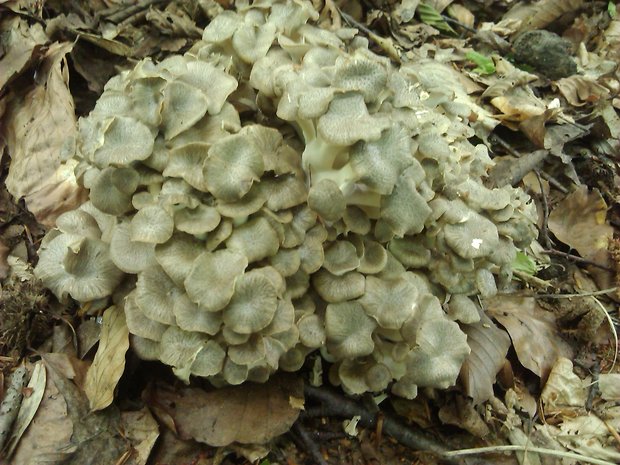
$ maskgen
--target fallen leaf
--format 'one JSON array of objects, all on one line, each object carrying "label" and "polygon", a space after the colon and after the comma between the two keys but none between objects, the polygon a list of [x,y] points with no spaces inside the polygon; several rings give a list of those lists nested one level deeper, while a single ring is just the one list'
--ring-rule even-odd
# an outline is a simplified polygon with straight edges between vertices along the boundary
[{"label": "fallen leaf", "polygon": [[609,242],[613,236],[613,228],[606,222],[607,206],[599,191],[595,189],[588,193],[588,186],[582,185],[556,205],[551,212],[548,219],[548,228],[559,240],[573,248],[584,258],[595,262],[601,265],[608,266],[609,258],[607,251]]},{"label": "fallen leaf", "polygon": [[[75,383],[67,378],[56,368],[54,363],[48,363],[48,354],[43,354],[43,359],[46,363],[48,377],[56,386],[58,390],[58,396],[64,399],[66,407],[64,415],[72,424],[73,432],[70,439],[69,456],[62,460],[51,461],[65,465],[106,465],[118,463],[120,458],[126,454],[130,448],[130,444],[120,434],[121,429],[120,416],[116,407],[112,406],[102,411],[90,412],[88,399],[82,390],[77,387]],[[32,463],[27,461],[20,463]],[[40,409],[44,409],[43,404]]]},{"label": "fallen leaf", "polygon": [[522,21],[519,31],[526,31],[536,29],[541,29],[552,23],[558,18],[564,14],[577,11],[584,5],[585,0],[543,0],[534,3],[516,2],[515,7],[503,16],[503,20],[509,19]]},{"label": "fallen leaf", "polygon": [[147,407],[143,407],[140,411],[124,412],[120,415],[123,427],[124,435],[131,443],[134,451],[129,460],[123,465],[146,465],[148,459],[159,435],[159,428],[158,424],[151,414]]},{"label": "fallen leaf", "polygon": [[464,6],[459,4],[450,4],[448,8],[447,7],[447,12],[452,18],[456,20],[461,24],[465,26],[470,28],[474,28],[475,21],[475,17],[473,13],[468,9]]},{"label": "fallen leaf", "polygon": [[545,414],[549,416],[554,415],[559,412],[568,407],[584,407],[587,398],[588,392],[586,385],[573,371],[573,363],[568,359],[560,356],[553,367],[541,394],[541,399],[545,408]]},{"label": "fallen leaf", "polygon": [[467,336],[467,342],[471,350],[461,369],[460,376],[466,394],[473,399],[473,404],[477,405],[487,400],[494,395],[493,387],[497,374],[502,367],[510,345],[510,339],[506,332],[498,328],[489,317],[481,313],[481,320],[474,324],[462,325],[461,329]]},{"label": "fallen leaf", "polygon": [[209,392],[196,388],[173,390],[162,387],[156,387],[151,396],[151,401],[165,410],[173,417],[180,439],[192,439],[217,447],[227,446],[235,442],[243,444],[263,444],[288,431],[298,417],[300,410],[291,406],[289,402],[290,397],[303,397],[303,383],[301,378],[287,374],[279,374],[263,384],[248,383],[238,386],[225,387]]},{"label": "fallen leaf", "polygon": [[491,99],[490,103],[499,110],[502,114],[496,116],[505,122],[520,122],[532,117],[541,115],[546,111],[546,106],[542,100],[535,96],[530,87],[524,87],[523,86],[513,88],[503,95]]},{"label": "fallen leaf", "polygon": [[113,305],[104,312],[99,346],[92,364],[87,372],[84,390],[89,400],[91,411],[101,410],[112,403],[116,386],[124,371],[125,365],[125,356],[129,346],[129,334],[123,309]]},{"label": "fallen leaf", "polygon": [[503,295],[484,300],[486,313],[497,320],[508,332],[520,363],[545,381],[558,357],[572,357],[572,351],[570,347],[559,335],[554,315],[540,307],[534,298]]},{"label": "fallen leaf", "polygon": [[67,403],[54,381],[48,377],[41,403],[32,421],[19,442],[9,464],[16,465],[47,465],[55,463],[63,463],[77,447],[71,440],[74,431],[72,419],[68,417]]},{"label": "fallen leaf", "polygon": [[0,280],[1,280],[7,277],[10,269],[7,259],[11,250],[0,240]]},{"label": "fallen leaf", "polygon": [[600,374],[598,384],[599,382],[599,388],[601,392],[601,397],[606,400],[613,400],[617,401],[620,400],[620,373],[610,373],[606,374]]},{"label": "fallen leaf", "polygon": [[49,47],[42,64],[37,71],[38,83],[23,95],[12,97],[6,111],[1,137],[6,138],[8,151],[11,158],[6,184],[7,190],[17,199],[24,197],[27,205],[38,221],[47,226],[52,226],[57,216],[63,212],[74,208],[86,199],[87,193],[77,185],[72,166],[63,163],[65,143],[76,134],[76,121],[73,101],[68,85],[68,77],[65,56],[71,49],[72,43],[57,43]]},{"label": "fallen leaf", "polygon": [[584,415],[574,418],[564,419],[559,428],[561,432],[556,438],[563,446],[586,457],[596,458],[609,461],[612,463],[620,463],[620,453],[615,445],[616,441],[609,429],[620,426],[620,418],[616,417],[613,421],[607,420],[607,424],[595,415]]},{"label": "fallen leaf", "polygon": [[0,22],[0,31],[2,31],[2,40],[0,44],[0,83],[0,91],[4,88],[6,84],[22,72],[41,55],[43,46],[48,40],[48,39],[41,25],[37,23],[29,26],[27,21],[17,16],[9,17]]},{"label": "fallen leaf", "polygon": [[449,401],[440,408],[438,415],[442,423],[454,425],[467,431],[473,435],[480,438],[487,436],[491,431],[481,416],[474,407],[475,403],[471,400],[458,395],[451,401]]},{"label": "fallen leaf", "polygon": [[554,81],[554,85],[569,103],[574,106],[582,106],[590,103],[594,103],[609,96],[609,90],[597,82],[592,78],[588,76],[576,75],[571,76]]},{"label": "fallen leaf", "polygon": [[39,361],[35,365],[27,387],[30,391],[30,395],[24,398],[19,409],[18,415],[13,426],[13,432],[6,446],[6,455],[10,457],[18,444],[24,433],[32,421],[41,403],[46,387],[46,372],[43,362]]}]

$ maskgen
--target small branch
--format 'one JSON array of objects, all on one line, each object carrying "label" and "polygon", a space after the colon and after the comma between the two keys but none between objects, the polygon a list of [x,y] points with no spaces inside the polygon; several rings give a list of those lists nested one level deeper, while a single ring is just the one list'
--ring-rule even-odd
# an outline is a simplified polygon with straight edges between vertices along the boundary
[{"label": "small branch", "polygon": [[319,447],[313,439],[308,431],[301,425],[299,419],[293,426],[293,430],[298,436],[301,441],[304,445],[306,449],[310,454],[314,462],[318,465],[328,465],[327,461],[324,458]]},{"label": "small branch", "polygon": [[541,231],[543,239],[543,243],[546,248],[551,249],[551,241],[549,237],[548,223],[549,211],[547,198],[540,174],[538,170],[534,170],[534,172],[538,181],[540,190],[541,192],[540,196],[543,209],[543,219]]},{"label": "small branch", "polygon": [[509,451],[527,452],[547,455],[555,457],[566,458],[576,460],[580,463],[590,463],[596,465],[615,465],[611,462],[566,451],[561,451],[529,446],[531,445],[506,445],[504,446],[495,446],[467,449],[458,450],[447,452],[446,455],[450,457],[455,457],[469,455],[475,455],[491,453],[499,453]]},{"label": "small branch", "polygon": [[[456,457],[446,455],[447,450],[445,446],[435,441],[423,433],[414,430],[401,421],[389,415],[384,413],[383,418],[382,432],[392,437],[405,446],[415,450],[431,452],[437,454],[441,461],[448,464],[461,465],[466,463]],[[304,389],[306,398],[322,403],[325,414],[341,417],[350,418],[356,415],[361,416],[360,425],[369,428],[377,428],[377,417],[365,408],[354,401],[325,388],[318,388],[306,385]],[[475,462],[481,465],[488,463],[479,461]]]},{"label": "small branch", "polygon": [[606,265],[602,265],[593,261],[565,252],[552,249],[547,250],[543,250],[542,252],[548,255],[563,257],[564,258],[575,262],[600,268],[607,271],[613,272],[614,270]]}]

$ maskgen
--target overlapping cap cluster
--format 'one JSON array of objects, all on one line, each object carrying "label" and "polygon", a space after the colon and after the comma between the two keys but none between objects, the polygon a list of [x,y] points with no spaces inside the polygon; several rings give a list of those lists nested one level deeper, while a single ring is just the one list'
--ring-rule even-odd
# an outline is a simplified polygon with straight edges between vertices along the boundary
[{"label": "overlapping cap cluster", "polygon": [[516,250],[534,238],[533,208],[524,192],[509,187],[489,189],[481,182],[492,163],[483,146],[469,143],[474,131],[467,123],[473,109],[436,83],[443,66],[427,62],[395,69],[387,59],[374,55],[352,29],[329,33],[310,24],[316,15],[309,2],[295,1],[261,2],[215,16],[200,42],[183,56],[173,56],[157,64],[148,60],[110,80],[91,115],[80,120],[76,152],[79,178],[90,191],[89,202],[59,218],[56,229],[45,238],[36,272],[58,297],[87,301],[111,298],[124,308],[135,351],[145,359],[161,360],[185,381],[192,375],[209,378],[216,385],[266,380],[276,370],[298,371],[308,354],[318,349],[333,364],[329,378],[353,394],[386,389],[405,397],[415,397],[418,386],[445,388],[454,383],[469,349],[461,325],[478,321],[479,310],[469,296],[494,294],[497,273],[509,274]]}]

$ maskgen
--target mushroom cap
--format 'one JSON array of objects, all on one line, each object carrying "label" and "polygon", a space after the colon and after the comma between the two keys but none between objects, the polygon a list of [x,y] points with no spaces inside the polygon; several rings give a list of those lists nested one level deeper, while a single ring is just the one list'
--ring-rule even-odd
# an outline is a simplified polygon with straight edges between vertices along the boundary
[{"label": "mushroom cap", "polygon": [[167,213],[165,209],[158,205],[149,205],[139,210],[133,217],[130,224],[130,236],[131,240],[141,242],[157,244],[163,244],[171,238],[174,231],[174,222],[172,217]]},{"label": "mushroom cap", "polygon": [[365,291],[365,277],[360,273],[352,271],[339,276],[334,275],[323,269],[322,269],[312,275],[312,281],[314,288],[323,300],[332,303],[341,302],[354,299],[363,295]]},{"label": "mushroom cap", "polygon": [[198,353],[191,366],[191,373],[197,376],[207,377],[214,376],[221,372],[223,368],[224,361],[226,357],[226,352],[215,340],[209,340],[206,343]]},{"label": "mushroom cap", "polygon": [[67,234],[62,234],[45,244],[45,248],[41,248],[39,255],[39,261],[34,271],[36,276],[63,302],[69,294],[74,299],[82,302],[86,302],[109,296],[112,294],[121,281],[124,274],[114,264],[109,255],[108,245],[100,240],[91,238],[82,238]]},{"label": "mushroom cap", "polygon": [[374,276],[366,276],[366,286],[364,295],[358,300],[368,315],[375,319],[381,327],[389,329],[398,329],[410,318],[416,313],[417,303],[422,290],[418,288],[416,280],[411,278],[410,273],[405,273],[399,279],[387,280],[378,278]]},{"label": "mushroom cap", "polygon": [[494,249],[499,246],[499,240],[498,229],[490,220],[475,212],[471,211],[468,218],[462,222],[454,224],[447,224],[443,230],[446,242],[455,253],[464,258],[480,258],[492,254]]},{"label": "mushroom cap", "polygon": [[231,235],[226,241],[226,245],[229,250],[233,250],[241,254],[245,255],[249,263],[257,261],[275,255],[279,248],[279,238],[276,232],[268,220],[263,217],[257,217],[234,229]]},{"label": "mushroom cap", "polygon": [[95,150],[92,156],[92,160],[94,164],[102,168],[109,166],[127,166],[133,162],[143,160],[149,157],[153,150],[154,141],[154,137],[149,128],[139,121],[133,118],[122,116],[115,116],[104,121],[103,140],[102,144]]},{"label": "mushroom cap", "polygon": [[139,176],[137,172],[130,168],[121,168],[107,167],[100,172],[90,187],[90,199],[94,206],[103,212],[118,216],[122,215],[130,210],[132,206],[131,201],[132,196],[138,186],[139,180]]},{"label": "mushroom cap", "polygon": [[307,201],[309,207],[325,220],[332,222],[336,221],[342,217],[346,208],[346,202],[343,194],[338,185],[334,181],[327,179],[322,179],[317,183],[312,185],[309,191]]},{"label": "mushroom cap", "polygon": [[319,348],[325,343],[326,337],[324,325],[321,318],[317,314],[303,315],[297,322],[297,326],[299,330],[299,334],[300,342],[305,346],[312,349]]},{"label": "mushroom cap", "polygon": [[56,220],[56,226],[60,232],[82,237],[89,237],[95,239],[101,239],[101,231],[94,217],[85,211],[81,210],[71,210],[60,215]]},{"label": "mushroom cap", "polygon": [[178,76],[178,81],[186,83],[202,91],[207,99],[207,112],[211,115],[216,115],[221,111],[229,96],[238,86],[236,79],[229,74],[215,67],[213,64],[202,61],[193,60],[186,63],[186,71]]},{"label": "mushroom cap", "polygon": [[387,263],[388,257],[386,249],[378,242],[371,240],[364,239],[363,243],[364,247],[363,254],[358,267],[357,266],[357,271],[366,274],[375,274],[381,272],[385,267]]},{"label": "mushroom cap", "polygon": [[223,309],[230,301],[235,290],[236,281],[241,277],[248,264],[246,257],[237,252],[225,249],[212,252],[204,252],[196,258],[189,273],[184,282],[185,288],[191,300],[199,305],[207,311],[217,311]]},{"label": "mushroom cap", "polygon": [[198,354],[203,348],[206,342],[206,337],[199,333],[185,331],[175,326],[170,326],[164,333],[160,345],[160,360],[164,363],[178,369],[174,371],[176,375],[183,374],[185,382],[189,382],[190,369]]},{"label": "mushroom cap", "polygon": [[169,83],[163,91],[164,97],[161,114],[162,118],[162,129],[165,139],[169,140],[173,138],[191,127],[197,122],[206,114],[209,103],[209,101],[203,91],[181,81],[177,80]]},{"label": "mushroom cap", "polygon": [[213,18],[203,31],[202,40],[208,43],[220,43],[232,38],[233,34],[242,23],[242,19],[235,11],[225,10],[213,17]]},{"label": "mushroom cap", "polygon": [[223,313],[223,321],[228,328],[240,334],[250,334],[255,333],[267,327],[275,315],[277,306],[277,291],[271,279],[259,270],[252,270],[242,275],[236,282],[233,296]]},{"label": "mushroom cap", "polygon": [[364,356],[372,353],[375,345],[371,335],[376,327],[376,323],[367,315],[360,303],[356,302],[340,302],[342,303],[330,304],[326,307],[325,320],[326,342],[329,353],[341,360]]},{"label": "mushroom cap", "polygon": [[180,287],[184,287],[184,282],[190,271],[197,256],[205,250],[204,244],[192,236],[181,232],[175,232],[171,239],[164,243],[155,245],[155,258],[157,262],[175,284]]},{"label": "mushroom cap", "polygon": [[130,334],[130,343],[132,349],[140,359],[150,361],[156,361],[160,360],[161,345],[160,342],[154,341],[149,339],[143,338],[134,334]]},{"label": "mushroom cap", "polygon": [[359,182],[363,183],[370,189],[383,195],[390,195],[401,173],[414,162],[411,149],[411,136],[404,128],[397,124],[383,131],[379,139],[371,141],[362,141],[354,145],[350,153],[350,162],[354,170],[358,174]]},{"label": "mushroom cap", "polygon": [[161,341],[162,336],[168,326],[149,318],[144,314],[135,301],[135,291],[133,291],[125,298],[123,307],[125,312],[127,326],[131,334],[155,341]]},{"label": "mushroom cap", "polygon": [[154,266],[139,273],[136,288],[135,301],[147,318],[168,325],[175,325],[176,321],[173,311],[174,303],[183,293],[182,289],[178,288],[175,284],[159,266]]},{"label": "mushroom cap", "polygon": [[465,324],[472,324],[480,321],[480,317],[478,309],[474,302],[467,296],[462,294],[451,294],[448,306],[448,314],[451,319],[459,321]]},{"label": "mushroom cap", "polygon": [[263,360],[266,354],[266,350],[264,338],[259,335],[252,335],[245,343],[238,345],[233,345],[228,348],[228,357],[235,363],[241,365],[247,365],[249,366],[254,365]]},{"label": "mushroom cap", "polygon": [[174,213],[174,223],[177,230],[191,234],[195,236],[200,236],[215,229],[219,225],[221,218],[219,212],[214,208],[200,203],[196,208],[185,208]]},{"label": "mushroom cap", "polygon": [[220,312],[208,312],[190,300],[188,296],[184,293],[175,300],[173,308],[176,324],[182,329],[186,331],[205,333],[212,336],[216,335],[219,331],[222,324],[222,316]]},{"label": "mushroom cap", "polygon": [[417,385],[424,387],[433,387],[441,389],[446,389],[455,383],[463,363],[470,351],[466,341],[467,337],[459,328],[459,324],[443,319],[433,319],[424,321],[419,330],[416,340],[416,346],[411,352],[407,361],[408,368],[406,378]]},{"label": "mushroom cap", "polygon": [[341,276],[346,273],[355,269],[359,266],[360,262],[355,246],[350,241],[342,240],[337,240],[330,243],[326,243],[325,246],[323,267],[331,273],[337,276]]},{"label": "mushroom cap", "polygon": [[240,134],[235,134],[224,138],[214,143],[209,150],[209,155],[203,166],[203,173],[207,187],[216,198],[230,202],[240,199],[249,191],[253,183],[261,178],[264,171],[264,163],[260,150],[255,147],[250,137]]},{"label": "mushroom cap", "polygon": [[431,209],[425,200],[416,188],[415,177],[416,177],[415,168],[411,166],[401,173],[393,191],[390,195],[383,198],[381,209],[381,217],[390,227],[396,236],[401,237],[407,234],[416,234],[421,232],[424,228],[425,223],[431,212]]},{"label": "mushroom cap", "polygon": [[116,266],[124,272],[135,274],[157,264],[155,257],[155,244],[131,240],[131,226],[129,221],[122,221],[115,226],[111,237],[109,248],[110,257]]},{"label": "mushroom cap", "polygon": [[210,145],[203,142],[193,142],[173,148],[169,151],[166,151],[167,155],[166,159],[167,163],[163,167],[162,174],[167,177],[174,177],[181,178],[194,188],[201,190],[206,190],[206,184],[202,170],[195,168],[202,166],[207,158]]},{"label": "mushroom cap", "polygon": [[334,85],[346,91],[356,91],[361,93],[367,102],[373,101],[384,91],[387,81],[387,74],[386,70],[379,61],[365,58],[359,49],[353,55],[346,57],[339,57],[336,61],[334,73]]},{"label": "mushroom cap", "polygon": [[247,24],[242,28],[237,29],[234,33],[232,39],[232,44],[239,57],[244,61],[251,64],[264,57],[271,46],[276,36],[276,26],[269,22],[264,24],[252,26]]},{"label": "mushroom cap", "polygon": [[[391,124],[388,118],[371,116],[365,104],[363,95],[355,92],[348,92],[334,96],[331,102],[328,111],[318,119],[317,129],[321,137],[332,144],[343,146],[351,145],[360,140],[376,140],[381,136],[381,132]],[[355,124],[350,123],[355,120]]]}]

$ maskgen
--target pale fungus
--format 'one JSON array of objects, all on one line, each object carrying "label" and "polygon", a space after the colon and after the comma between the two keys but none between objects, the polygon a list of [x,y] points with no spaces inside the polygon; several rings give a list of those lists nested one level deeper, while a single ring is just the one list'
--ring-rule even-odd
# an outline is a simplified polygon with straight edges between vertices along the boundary
[{"label": "pale fungus", "polygon": [[[124,309],[134,351],[140,358],[164,362],[186,383],[192,375],[206,378],[216,386],[266,380],[277,370],[299,371],[310,353],[319,352],[331,365],[329,378],[351,394],[388,390],[399,396],[414,398],[420,388],[446,388],[454,384],[469,350],[463,326],[479,322],[480,312],[474,298],[496,294],[498,273],[508,278],[517,247],[526,247],[536,235],[536,212],[527,194],[509,186],[490,188],[483,183],[493,163],[484,145],[472,145],[473,136],[487,137],[489,120],[453,79],[450,67],[427,59],[395,68],[388,59],[375,55],[354,29],[325,30],[313,25],[318,15],[306,0],[273,0],[253,3],[215,16],[198,41],[183,55],[174,55],[156,64],[148,58],[110,80],[91,114],[80,119],[74,154],[77,178],[90,192],[90,201],[58,218],[57,226],[42,242],[36,274],[61,300],[70,297],[82,303],[112,299]],[[469,122],[470,113],[481,115],[479,122]]]}]

